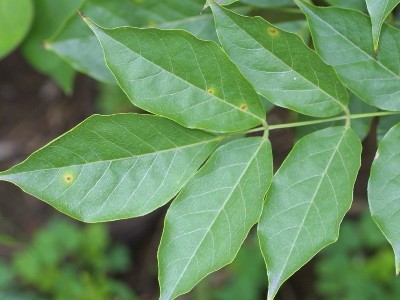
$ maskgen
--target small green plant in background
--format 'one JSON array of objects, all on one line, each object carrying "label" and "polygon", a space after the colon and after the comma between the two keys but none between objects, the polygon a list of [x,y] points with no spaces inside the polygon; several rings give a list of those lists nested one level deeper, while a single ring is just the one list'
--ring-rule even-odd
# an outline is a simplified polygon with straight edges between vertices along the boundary
[{"label": "small green plant in background", "polygon": [[342,225],[339,239],[336,243],[328,247],[320,255],[315,266],[316,274],[316,288],[322,299],[331,300],[358,300],[360,299],[371,300],[379,299],[384,300],[400,299],[400,283],[398,279],[393,276],[394,271],[393,260],[393,253],[391,249],[387,244],[385,238],[377,228],[370,216],[365,212],[359,220],[345,220]]},{"label": "small green plant in background", "polygon": [[0,299],[41,299],[68,300],[72,299],[93,300],[109,300],[113,299],[130,300],[136,299],[134,293],[122,282],[110,277],[126,272],[130,266],[130,260],[128,252],[124,246],[111,244],[106,226],[101,224],[81,226],[64,219],[54,219],[44,228],[38,231],[31,242],[21,252],[17,252],[10,263],[0,262]]}]

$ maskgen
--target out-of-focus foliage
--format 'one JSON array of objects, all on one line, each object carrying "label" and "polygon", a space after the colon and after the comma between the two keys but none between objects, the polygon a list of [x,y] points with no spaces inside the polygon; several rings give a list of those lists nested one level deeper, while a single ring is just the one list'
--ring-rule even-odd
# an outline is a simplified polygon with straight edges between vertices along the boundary
[{"label": "out-of-focus foliage", "polygon": [[136,299],[132,291],[123,283],[112,278],[111,275],[119,274],[125,271],[130,267],[129,256],[126,248],[115,244],[111,246],[107,228],[104,224],[88,225],[80,227],[70,221],[54,219],[43,229],[38,231],[29,245],[23,250],[14,256],[11,263],[0,262],[0,299],[32,300],[37,299],[67,300],[74,299],[97,300],[119,299],[124,300]]},{"label": "out-of-focus foliage", "polygon": [[317,282],[315,287],[324,300],[357,300],[361,299],[368,300],[372,300],[376,299],[385,300],[400,299],[400,283],[398,279],[393,276],[395,272],[393,261],[394,260],[392,250],[381,233],[368,214],[364,214],[361,218],[359,222],[347,220],[342,223],[339,240],[321,253],[320,259],[316,266]]},{"label": "out-of-focus foliage", "polygon": [[33,16],[33,5],[31,0],[0,0],[0,58],[4,57],[16,47],[23,39],[27,33],[31,25],[32,20]]},{"label": "out-of-focus foliage", "polygon": [[62,25],[66,17],[71,14],[75,14],[75,11],[81,0],[34,0],[35,12],[35,17],[33,21],[32,28],[29,34],[22,45],[22,52],[25,58],[36,70],[50,77],[67,93],[72,93],[73,81],[76,71],[56,55],[46,50],[44,40],[48,38],[56,32]]},{"label": "out-of-focus foliage", "polygon": [[244,244],[233,263],[228,266],[219,273],[212,277],[204,279],[195,289],[193,293],[194,300],[230,300],[235,299],[248,300],[263,299],[262,295],[265,295],[265,282],[266,272],[263,259],[258,248],[256,236],[251,236]]}]

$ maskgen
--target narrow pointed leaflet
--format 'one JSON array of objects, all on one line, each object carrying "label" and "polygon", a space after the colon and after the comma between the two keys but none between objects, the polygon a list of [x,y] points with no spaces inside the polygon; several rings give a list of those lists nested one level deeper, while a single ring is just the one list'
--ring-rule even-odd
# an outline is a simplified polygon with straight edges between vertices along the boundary
[{"label": "narrow pointed leaflet", "polygon": [[169,118],[186,127],[201,129],[214,132],[234,132],[251,128],[263,123],[265,115],[262,104],[257,94],[249,83],[216,43],[209,41],[201,41],[186,31],[176,30],[144,29],[129,27],[106,29],[99,27],[85,17],[84,19],[97,36],[103,48],[107,65],[113,73],[119,84],[135,105],[153,113]]},{"label": "narrow pointed leaflet", "polygon": [[343,127],[332,127],[310,134],[298,141],[291,152],[275,175],[266,199],[265,205],[258,226],[260,245],[267,267],[269,285],[268,292],[268,299],[273,299],[281,285],[292,275],[323,248],[337,239],[341,221],[352,203],[354,182],[361,163],[361,143],[352,129]]},{"label": "narrow pointed leaflet", "polygon": [[[208,39],[216,38],[216,35],[211,14],[198,15],[202,5],[203,0],[196,0],[181,6],[180,0],[148,1],[116,0],[112,1],[106,0],[87,0],[81,5],[80,10],[92,18],[94,22],[106,27],[132,26],[145,27],[179,28],[191,31],[201,38]],[[55,35],[46,41],[47,48],[53,51],[62,57],[77,69],[100,81],[107,82],[116,83],[114,78],[105,64],[101,47],[94,34],[82,21],[77,14],[73,14],[68,19],[62,29]]]},{"label": "narrow pointed leaflet", "polygon": [[316,7],[299,0],[295,1],[306,15],[316,49],[326,63],[333,66],[341,79],[342,83],[350,89],[354,94],[367,103],[380,109],[396,111],[400,110],[400,52],[392,49],[400,49],[400,31],[386,24],[383,25],[380,40],[380,48],[377,58],[374,52],[371,31],[371,21],[368,16],[358,11],[331,7],[325,8]]},{"label": "narrow pointed leaflet", "polygon": [[199,131],[186,129],[169,120],[154,116],[130,114],[108,116],[95,116],[91,117],[70,131],[33,154],[22,163],[0,174],[0,180],[5,180],[16,184],[26,192],[48,203],[62,212],[80,220],[90,222],[107,221],[143,215],[161,206],[171,199],[185,184],[214,149],[221,138]]},{"label": "narrow pointed leaflet", "polygon": [[400,219],[400,123],[396,125],[385,135],[380,144],[371,168],[371,172],[368,185],[368,197],[370,209],[373,218],[394,249],[395,258],[396,274],[400,274],[400,233],[399,229]]},{"label": "narrow pointed leaflet", "polygon": [[298,35],[284,31],[278,28],[259,17],[249,17],[241,16],[210,1],[214,15],[218,37],[224,49],[255,88],[257,92],[275,104],[308,115],[318,117],[326,117],[335,115],[343,111],[348,103],[348,95],[346,90],[339,80],[333,68],[325,64],[316,53],[305,45],[303,41]]},{"label": "narrow pointed leaflet", "polygon": [[159,278],[162,300],[173,299],[180,295],[189,291],[202,279],[211,272],[215,271],[232,262],[252,226],[257,222],[261,214],[264,196],[268,189],[272,178],[272,155],[270,143],[266,138],[252,137],[233,141],[219,148],[181,191],[168,210],[165,220],[164,230],[158,253],[159,267]]},{"label": "narrow pointed leaflet", "polygon": [[372,31],[374,51],[377,52],[378,50],[380,33],[383,23],[389,14],[400,2],[400,0],[378,0],[380,1],[372,0],[366,0],[368,11],[371,17],[372,27]]}]

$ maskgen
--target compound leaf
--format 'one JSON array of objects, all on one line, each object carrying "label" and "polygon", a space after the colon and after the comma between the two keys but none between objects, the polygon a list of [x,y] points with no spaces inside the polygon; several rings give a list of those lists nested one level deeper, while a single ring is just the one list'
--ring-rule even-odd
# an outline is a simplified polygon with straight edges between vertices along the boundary
[{"label": "compound leaf", "polygon": [[282,283],[286,280],[323,248],[337,239],[341,221],[348,210],[352,202],[354,182],[360,166],[361,154],[361,143],[351,128],[339,127],[332,127],[311,134],[299,140],[289,155],[275,175],[272,182],[258,227],[258,233],[262,252],[266,262],[269,281],[268,299],[273,299]]},{"label": "compound leaf", "polygon": [[213,10],[218,36],[223,47],[230,57],[237,65],[259,93],[276,105],[288,108],[307,115],[319,117],[327,117],[340,113],[348,102],[348,95],[346,90],[339,80],[333,68],[325,64],[316,53],[307,47],[298,35],[281,30],[270,23],[259,17],[247,17],[236,14],[218,5],[214,2],[210,2]]},{"label": "compound leaf", "polygon": [[163,205],[175,195],[196,171],[213,150],[220,139],[210,134],[184,128],[169,120],[149,115],[123,114],[108,116],[92,116],[72,130],[31,155],[26,161],[0,174],[0,179],[14,183],[30,194],[46,202],[62,212],[80,220],[91,222],[107,221],[143,215]]},{"label": "compound leaf", "polygon": [[253,137],[236,140],[222,146],[213,154],[204,166],[188,183],[173,202],[166,215],[164,230],[158,254],[159,262],[159,278],[161,290],[161,300],[172,299],[191,290],[198,282],[208,274],[232,262],[250,229],[259,219],[262,209],[263,200],[272,178],[272,155],[269,140],[259,137]]},{"label": "compound leaf", "polygon": [[388,25],[383,24],[380,42],[380,50],[377,58],[375,54],[370,29],[371,25],[369,17],[359,11],[332,7],[320,8],[307,4],[302,1],[296,0],[296,2],[307,16],[314,43],[317,51],[326,62],[334,67],[342,81],[350,90],[362,100],[371,105],[386,110],[400,110],[400,52],[392,49],[400,49],[400,31]]},{"label": "compound leaf", "polygon": [[104,51],[106,63],[115,76],[119,84],[135,105],[150,112],[169,118],[186,127],[201,129],[216,132],[233,132],[255,127],[263,122],[265,115],[262,104],[258,95],[237,68],[216,43],[209,41],[201,41],[188,32],[180,30],[142,29],[130,27],[124,27],[112,29],[106,29],[99,27],[88,19],[84,18],[99,39]]},{"label": "compound leaf", "polygon": [[400,273],[400,234],[399,230],[400,214],[400,123],[389,130],[380,143],[376,156],[371,168],[371,172],[368,184],[368,195],[370,210],[373,218],[394,249],[395,257],[396,274]]},{"label": "compound leaf", "polygon": [[380,32],[382,27],[382,25],[386,18],[389,14],[400,2],[400,0],[382,0],[378,1],[374,0],[366,0],[368,11],[371,17],[372,27],[372,32],[374,51],[377,52],[378,50]]}]

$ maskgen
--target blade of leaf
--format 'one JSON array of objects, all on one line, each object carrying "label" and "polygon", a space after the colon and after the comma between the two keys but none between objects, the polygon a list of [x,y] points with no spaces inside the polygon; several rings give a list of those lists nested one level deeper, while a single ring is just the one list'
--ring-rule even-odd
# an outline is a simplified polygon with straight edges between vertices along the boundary
[{"label": "blade of leaf", "polygon": [[361,11],[366,11],[367,9],[366,5],[365,0],[324,0],[328,3],[332,5],[345,8],[349,8]]},{"label": "blade of leaf", "polygon": [[159,279],[161,290],[160,300],[172,299],[191,290],[200,280],[210,273],[232,262],[250,229],[258,220],[261,213],[264,196],[270,184],[272,177],[272,155],[270,143],[266,138],[252,137],[233,141],[219,148],[210,158],[204,166],[188,183],[173,202],[166,215],[164,229],[158,253],[159,269]]},{"label": "blade of leaf", "polygon": [[241,0],[241,2],[259,7],[276,7],[289,5],[293,5],[293,0]]},{"label": "blade of leaf", "polygon": [[396,115],[392,115],[379,117],[379,119],[376,131],[377,131],[377,142],[380,143],[385,135],[386,135],[391,128],[400,122],[400,114],[394,114]]},{"label": "blade of leaf", "polygon": [[107,221],[144,215],[165,204],[180,190],[213,150],[221,138],[199,131],[186,129],[169,120],[149,115],[122,114],[109,116],[95,116],[91,117],[70,131],[33,154],[24,162],[0,174],[0,180],[5,180],[16,184],[26,192],[46,202],[62,212],[80,220],[91,222]]},{"label": "blade of leaf", "polygon": [[14,1],[0,0],[0,35],[1,39],[0,48],[0,59],[6,56],[18,46],[24,38],[28,32],[30,28],[32,22],[34,10],[34,6],[32,0],[18,0]]},{"label": "blade of leaf", "polygon": [[38,71],[49,76],[62,88],[64,92],[68,94],[72,92],[73,84],[73,80],[75,76],[75,70],[65,62],[52,52],[46,50],[43,46],[43,41],[48,38],[58,30],[62,25],[64,21],[71,13],[76,14],[75,11],[82,0],[61,0],[57,1],[51,0],[34,0],[35,11],[35,15],[33,24],[29,34],[21,46],[22,53],[27,61]]},{"label": "blade of leaf", "polygon": [[400,234],[399,230],[400,214],[400,146],[400,123],[389,130],[380,143],[376,156],[371,168],[371,172],[368,184],[368,197],[370,210],[374,220],[392,246],[394,251],[395,257],[396,274],[399,275],[400,269]]},{"label": "blade of leaf", "polygon": [[371,17],[372,27],[373,45],[375,53],[378,51],[380,31],[381,31],[382,25],[386,18],[389,14],[400,2],[400,0],[382,0],[378,1],[374,0],[366,0],[368,11]]},{"label": "blade of leaf", "polygon": [[[150,27],[169,28],[178,28],[187,30],[193,33],[200,38],[205,39],[216,39],[216,34],[211,14],[205,14],[199,15],[201,8],[204,3],[203,0],[194,0],[185,2],[185,5],[181,5],[181,0],[166,0],[162,1],[156,0],[137,1],[127,0],[110,1],[108,0],[88,0],[79,9],[91,17],[95,23],[108,28],[124,26]],[[67,21],[64,27],[54,36],[46,41],[47,48],[53,51],[71,64],[76,69],[98,80],[108,83],[116,83],[114,78],[104,63],[104,59],[101,47],[92,31],[86,26],[75,13]]]},{"label": "blade of leaf", "polygon": [[323,248],[337,239],[340,224],[352,202],[354,182],[360,166],[361,154],[361,144],[355,133],[351,129],[343,127],[332,127],[311,134],[301,139],[295,146],[280,168],[274,176],[258,226],[260,245],[267,267],[269,282],[268,299],[273,299],[281,285],[292,275]]},{"label": "blade of leaf", "polygon": [[255,88],[257,92],[268,99],[276,105],[288,108],[307,115],[319,117],[328,117],[339,113],[344,110],[348,102],[347,91],[340,82],[333,68],[325,64],[316,53],[307,47],[299,36],[282,30],[278,28],[259,17],[247,17],[236,14],[218,5],[214,2],[210,2],[214,14],[218,37],[223,47],[230,57],[238,66]]},{"label": "blade of leaf", "polygon": [[317,51],[325,62],[334,67],[342,81],[350,90],[362,100],[369,104],[385,110],[400,110],[400,52],[391,50],[395,48],[400,49],[400,31],[388,25],[383,24],[380,42],[381,47],[378,57],[375,57],[370,29],[371,24],[369,17],[357,11],[333,7],[321,8],[310,5],[298,0],[296,2],[306,15],[308,20],[314,43]]},{"label": "blade of leaf", "polygon": [[214,132],[231,132],[243,130],[257,126],[264,122],[265,114],[262,104],[256,92],[217,44],[213,42],[199,40],[186,31],[176,30],[144,29],[129,27],[106,29],[99,27],[85,17],[84,19],[97,36],[104,50],[106,63],[115,76],[119,84],[134,104],[143,109],[171,119],[186,127],[208,130]]}]

